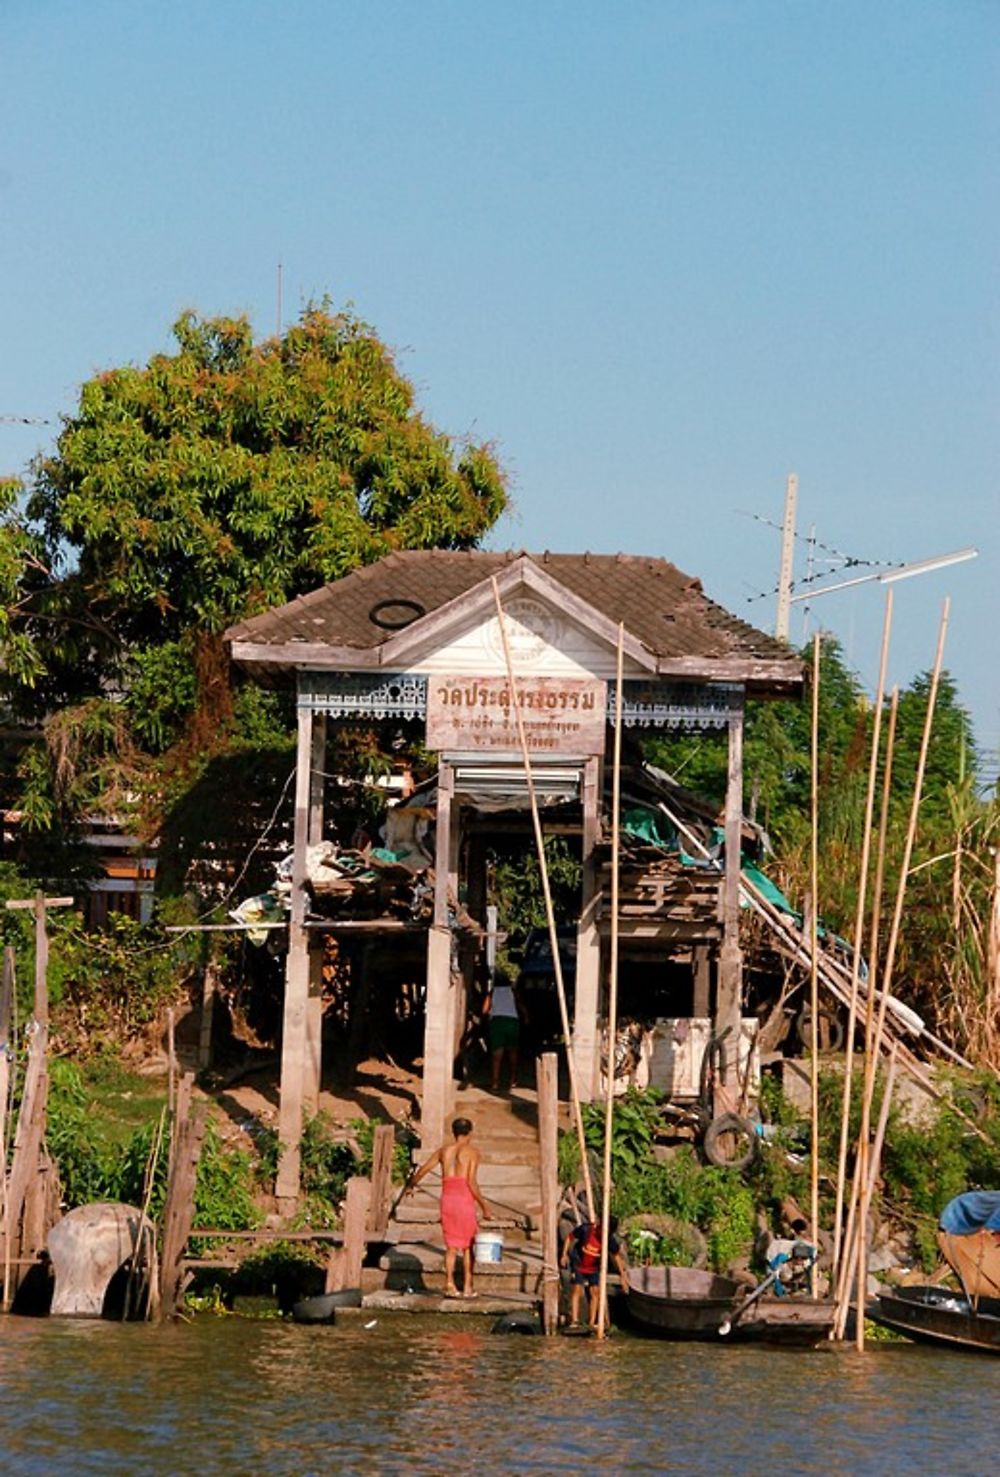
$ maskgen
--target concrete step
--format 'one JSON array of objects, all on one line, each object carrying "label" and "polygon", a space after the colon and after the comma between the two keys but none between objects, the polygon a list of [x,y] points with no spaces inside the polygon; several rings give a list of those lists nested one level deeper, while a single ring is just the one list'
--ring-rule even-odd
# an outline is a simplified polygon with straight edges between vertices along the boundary
[{"label": "concrete step", "polygon": [[[411,1243],[394,1246],[381,1257],[378,1267],[364,1268],[362,1285],[366,1292],[380,1287],[390,1291],[409,1292],[441,1291],[444,1286],[444,1251],[441,1246],[427,1242]],[[529,1245],[519,1244],[509,1247],[505,1244],[502,1262],[496,1263],[478,1263],[475,1268],[476,1287],[483,1293],[511,1291],[535,1294],[540,1287],[542,1267],[540,1250]]]}]

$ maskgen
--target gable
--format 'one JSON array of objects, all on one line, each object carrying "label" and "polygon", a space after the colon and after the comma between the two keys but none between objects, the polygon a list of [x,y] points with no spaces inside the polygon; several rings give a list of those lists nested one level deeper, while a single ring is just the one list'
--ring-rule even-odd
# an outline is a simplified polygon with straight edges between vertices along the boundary
[{"label": "gable", "polygon": [[[505,627],[515,673],[529,675],[543,673],[555,677],[615,679],[617,650],[550,601],[521,585],[513,594],[503,597]],[[423,649],[411,647],[406,664],[409,671],[423,674],[488,677],[506,677],[507,669],[499,618],[494,607],[461,616],[450,632],[436,632]],[[648,670],[626,655],[624,667],[625,677],[648,675]]]}]

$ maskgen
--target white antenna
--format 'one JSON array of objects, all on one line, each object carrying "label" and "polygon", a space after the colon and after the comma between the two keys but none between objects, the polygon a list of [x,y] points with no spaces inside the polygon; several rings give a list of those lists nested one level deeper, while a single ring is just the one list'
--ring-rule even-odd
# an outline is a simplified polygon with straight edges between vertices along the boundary
[{"label": "white antenna", "polygon": [[789,597],[789,604],[798,603],[861,584],[874,581],[888,584],[970,560],[978,556],[978,549],[970,547],[955,552],[896,566],[874,573],[861,576]]}]

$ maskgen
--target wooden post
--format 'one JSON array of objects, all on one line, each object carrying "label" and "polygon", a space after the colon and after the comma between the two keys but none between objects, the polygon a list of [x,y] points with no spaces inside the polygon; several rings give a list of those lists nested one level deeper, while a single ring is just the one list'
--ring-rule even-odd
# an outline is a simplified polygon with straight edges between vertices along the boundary
[{"label": "wooden post", "polygon": [[585,761],[582,785],[582,822],[581,855],[582,864],[581,907],[577,930],[577,950],[573,1044],[580,1095],[587,1102],[597,1093],[600,1055],[597,1024],[599,1012],[601,965],[601,942],[598,920],[601,893],[595,851],[600,836],[601,762],[599,757],[593,755]]},{"label": "wooden post", "polygon": [[[819,1130],[818,1115],[819,1029],[818,985],[818,836],[819,814],[818,799],[819,735],[820,635],[817,631],[813,640],[811,723],[811,813],[809,914],[808,926],[810,954],[810,1007],[812,1023],[810,1057],[810,1239],[814,1247],[818,1247],[819,1213]],[[816,1296],[816,1258],[810,1266],[810,1288],[812,1297]]]},{"label": "wooden post", "polygon": [[[728,1031],[729,1049],[725,1052],[726,1070],[722,1087],[728,1091],[738,1080],[738,1050],[742,1013],[742,955],[739,938],[742,819],[743,703],[742,693],[731,700],[728,730],[728,763],[724,818],[725,834],[725,869],[723,881],[723,935],[719,958],[718,985],[714,1029],[717,1037]],[[715,1112],[723,1111],[723,1102],[716,1105]]]},{"label": "wooden post", "polygon": [[711,963],[709,949],[703,945],[693,945],[692,952],[693,989],[692,1017],[707,1019],[710,1015],[710,1005]]},{"label": "wooden post", "polygon": [[372,1237],[376,1240],[384,1239],[389,1220],[392,1201],[392,1177],[395,1140],[395,1131],[392,1124],[382,1124],[375,1128],[373,1138],[371,1184],[371,1200],[370,1223]]},{"label": "wooden post", "polygon": [[29,1037],[28,1058],[10,1168],[6,1186],[3,1259],[4,1263],[4,1309],[8,1306],[11,1293],[10,1263],[20,1256],[21,1223],[29,1188],[38,1173],[41,1148],[45,1125],[47,1088],[46,1060],[47,1026],[36,1021]]},{"label": "wooden post", "polygon": [[556,1053],[546,1052],[538,1057],[536,1067],[541,1190],[543,1328],[546,1335],[556,1334],[558,1326],[560,1285],[558,1231],[558,1059]]},{"label": "wooden post", "polygon": [[218,966],[214,960],[207,960],[203,970],[202,995],[199,1029],[198,1067],[201,1072],[210,1066],[212,1058],[212,1040],[215,998],[218,990]]},{"label": "wooden post", "polygon": [[162,1283],[162,1315],[170,1316],[177,1311],[185,1289],[184,1254],[193,1223],[197,1169],[206,1126],[205,1105],[197,1102],[192,1108],[193,1074],[185,1072],[179,1085],[177,1112],[172,1133],[170,1167],[163,1221],[161,1261]]},{"label": "wooden post", "polygon": [[[893,607],[893,592],[890,586],[887,591],[867,788],[853,945],[847,1032],[845,1043],[845,1060],[835,1200],[832,1275],[837,1277],[842,1238],[842,1226],[854,1044],[860,980],[860,968],[875,791],[878,762],[881,715],[886,676]],[[814,1032],[818,1026],[814,1019]]]},{"label": "wooden post", "polygon": [[48,937],[46,923],[47,909],[73,906],[74,898],[48,897],[39,890],[32,899],[8,900],[5,905],[7,909],[14,910],[32,909],[35,917],[35,978],[34,1017],[39,1023],[48,1026],[47,965],[48,961]]},{"label": "wooden post", "polygon": [[445,1124],[453,1103],[452,1066],[451,955],[452,938],[448,917],[448,881],[451,857],[452,802],[454,791],[454,769],[442,758],[439,765],[437,811],[433,924],[428,932],[423,1081],[420,1130],[422,1147],[426,1150],[439,1146],[444,1136]]},{"label": "wooden post", "polygon": [[623,655],[624,625],[619,623],[616,662],[616,695],[612,787],[612,832],[609,996],[607,1033],[608,1043],[608,1059],[605,1110],[601,1229],[601,1247],[599,1272],[597,1338],[604,1339],[606,1328],[612,1165],[611,1158],[615,1079],[619,938],[619,872],[621,783],[621,745],[623,722]]},{"label": "wooden post", "polygon": [[176,1094],[177,1065],[175,1023],[175,1012],[173,1007],[168,1007],[167,1012],[167,1045],[168,1067],[168,1113],[172,1116],[175,1108]]},{"label": "wooden post", "polygon": [[300,1144],[303,1122],[304,1080],[307,1068],[307,1011],[309,988],[309,936],[304,924],[306,905],[306,850],[309,820],[313,716],[311,710],[299,706],[298,720],[291,912],[289,927],[289,948],[286,965],[279,1108],[279,1161],[276,1182],[276,1196],[285,1211],[291,1210],[298,1197],[300,1186]]},{"label": "wooden post", "polygon": [[323,970],[325,959],[325,950],[322,937],[314,937],[309,940],[308,961],[308,995],[306,1005],[306,1032],[302,1106],[304,1119],[314,1117],[319,1110],[322,1067],[322,1012]]},{"label": "wooden post", "polygon": [[368,1178],[356,1176],[347,1180],[344,1217],[343,1246],[332,1253],[327,1266],[326,1292],[334,1292],[359,1287],[366,1245],[366,1227],[372,1187]]}]

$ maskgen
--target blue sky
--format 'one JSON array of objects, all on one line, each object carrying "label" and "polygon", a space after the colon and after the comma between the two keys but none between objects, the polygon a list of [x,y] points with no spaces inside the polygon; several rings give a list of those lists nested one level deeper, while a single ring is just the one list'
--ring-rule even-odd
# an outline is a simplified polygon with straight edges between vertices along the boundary
[{"label": "blue sky", "polygon": [[[992,1],[669,0],[346,3],[342,0],[183,0],[143,5],[107,0],[5,0],[0,58],[0,415],[57,418],[92,371],[164,349],[179,311],[247,312],[262,335],[275,330],[277,262],[282,262],[284,320],[312,297],[352,303],[395,348],[430,417],[447,432],[492,440],[511,476],[516,510],[492,536],[494,546],[653,553],[674,560],[733,611],[769,628],[774,601],[746,599],[775,585],[779,535],[747,513],[780,521],[786,474],[799,474],[799,530],[852,557],[902,562],[977,544],[978,561],[898,585],[891,679],[905,682],[931,664],[942,597],[954,597],[947,658],[987,752],[1000,746],[998,554],[998,210],[1000,7]],[[869,688],[875,680],[883,594],[873,586],[818,601],[814,615],[838,635]],[[18,472],[54,429],[0,422],[0,472]]]}]

